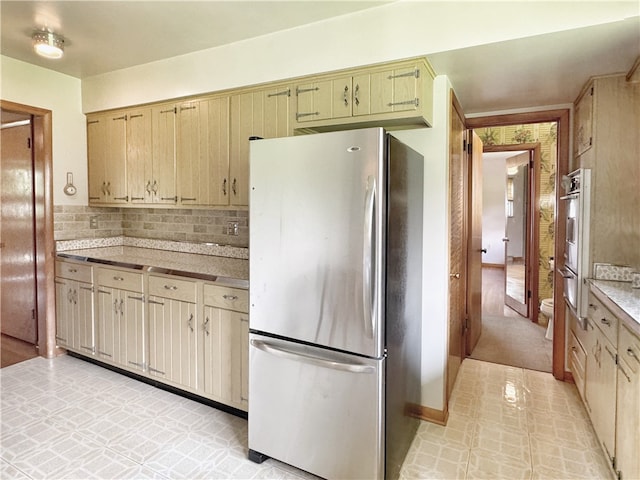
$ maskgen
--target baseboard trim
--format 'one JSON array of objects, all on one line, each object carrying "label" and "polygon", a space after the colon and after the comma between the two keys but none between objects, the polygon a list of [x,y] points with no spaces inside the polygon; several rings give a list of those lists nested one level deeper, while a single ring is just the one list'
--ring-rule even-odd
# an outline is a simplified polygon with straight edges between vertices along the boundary
[{"label": "baseboard trim", "polygon": [[572,383],[575,384],[575,380],[571,371],[565,371],[564,374],[563,381],[568,383]]},{"label": "baseboard trim", "polygon": [[426,421],[440,425],[445,426],[447,422],[448,418],[448,410],[439,410],[424,406],[415,404],[407,405],[407,413],[412,416],[420,419]]},{"label": "baseboard trim", "polygon": [[482,263],[482,268],[492,268],[504,270],[505,267],[504,264],[488,263]]}]

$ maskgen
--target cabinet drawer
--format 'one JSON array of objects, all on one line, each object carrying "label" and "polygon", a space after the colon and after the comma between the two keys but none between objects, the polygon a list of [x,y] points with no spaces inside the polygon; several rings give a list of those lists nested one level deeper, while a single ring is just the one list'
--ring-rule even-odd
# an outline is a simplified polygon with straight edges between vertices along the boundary
[{"label": "cabinet drawer", "polygon": [[591,292],[589,298],[589,311],[588,315],[595,325],[601,330],[615,349],[617,347],[618,333],[618,318],[610,312]]},{"label": "cabinet drawer", "polygon": [[248,291],[234,288],[205,284],[204,287],[204,301],[205,305],[211,306],[248,313]]},{"label": "cabinet drawer", "polygon": [[166,276],[149,276],[149,295],[173,299],[192,303],[196,303],[197,295],[197,282]]},{"label": "cabinet drawer", "polygon": [[108,287],[138,292],[143,292],[143,277],[142,273],[132,272],[107,268],[98,268],[97,280],[98,285]]},{"label": "cabinet drawer", "polygon": [[569,366],[573,374],[578,389],[581,395],[584,396],[586,359],[586,353],[585,351],[572,331],[569,331],[569,338],[568,348],[569,360]]},{"label": "cabinet drawer", "polygon": [[86,283],[92,283],[92,266],[90,265],[74,263],[62,261],[56,261],[55,269],[56,273],[56,276],[67,279],[80,281]]},{"label": "cabinet drawer", "polygon": [[627,327],[624,324],[620,326],[620,333],[618,349],[618,354],[620,358],[624,360],[627,365],[631,368],[634,373],[638,373],[640,369],[640,338],[631,333]]}]

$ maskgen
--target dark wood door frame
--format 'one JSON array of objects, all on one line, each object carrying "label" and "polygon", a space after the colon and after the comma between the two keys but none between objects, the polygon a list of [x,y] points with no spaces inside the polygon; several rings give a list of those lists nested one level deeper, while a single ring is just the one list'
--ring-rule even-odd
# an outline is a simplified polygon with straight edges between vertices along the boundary
[{"label": "dark wood door frame", "polygon": [[[554,258],[558,259],[562,258],[566,233],[564,222],[558,220],[564,218],[565,214],[564,202],[558,201],[562,191],[561,182],[562,177],[568,173],[569,165],[569,139],[570,133],[569,109],[550,110],[467,118],[465,120],[467,128],[475,129],[488,127],[538,123],[557,122],[557,147],[558,151],[556,168],[555,191],[555,198],[556,210],[554,222],[555,239],[554,252]],[[562,278],[554,272],[554,314],[552,372],[556,379],[563,380],[568,377],[565,371],[565,313]]]},{"label": "dark wood door frame", "polygon": [[55,287],[54,283],[55,265],[55,247],[53,223],[52,143],[52,111],[12,102],[0,100],[0,109],[32,116],[33,125],[34,174],[35,238],[36,286],[37,290],[36,301],[36,310],[38,330],[38,355],[48,358],[54,357],[56,353],[55,332]]}]

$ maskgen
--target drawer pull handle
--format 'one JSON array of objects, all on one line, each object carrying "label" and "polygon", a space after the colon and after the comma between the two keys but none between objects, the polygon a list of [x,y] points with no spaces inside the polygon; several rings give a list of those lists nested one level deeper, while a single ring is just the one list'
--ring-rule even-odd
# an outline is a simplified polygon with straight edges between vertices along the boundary
[{"label": "drawer pull handle", "polygon": [[592,310],[597,310],[598,308],[595,304],[591,303],[589,304],[589,308],[594,309]]},{"label": "drawer pull handle", "polygon": [[118,281],[124,281],[124,278],[123,277],[115,276],[114,275],[113,280]]},{"label": "drawer pull handle", "polygon": [[77,271],[78,270],[74,268],[70,268],[69,271],[71,273],[76,273]]},{"label": "drawer pull handle", "polygon": [[601,323],[607,326],[611,326],[611,321],[605,318],[602,318],[601,321]]},{"label": "drawer pull handle", "polygon": [[165,285],[164,288],[168,290],[174,290],[174,291],[178,289],[178,287],[174,285]]},{"label": "drawer pull handle", "polygon": [[223,297],[225,300],[234,301],[238,299],[238,296],[234,295],[223,295]]},{"label": "drawer pull handle", "polygon": [[628,348],[626,352],[627,352],[627,355],[633,358],[640,363],[640,359],[633,350],[632,348]]}]

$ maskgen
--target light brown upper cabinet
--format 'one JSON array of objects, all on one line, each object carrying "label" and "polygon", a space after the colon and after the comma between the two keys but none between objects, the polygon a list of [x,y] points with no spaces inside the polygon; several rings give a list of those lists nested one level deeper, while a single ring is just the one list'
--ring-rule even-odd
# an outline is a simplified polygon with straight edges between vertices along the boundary
[{"label": "light brown upper cabinet", "polygon": [[581,95],[577,100],[574,107],[575,125],[575,136],[574,155],[578,156],[582,154],[592,146],[593,101],[594,91],[594,87],[591,83],[583,91]]},{"label": "light brown upper cabinet", "polygon": [[124,204],[128,202],[127,183],[127,172],[126,121],[127,115],[123,112],[112,112],[107,114],[92,116],[87,119],[88,160],[89,182],[89,204]]},{"label": "light brown upper cabinet", "polygon": [[248,207],[250,137],[273,138],[308,132],[376,126],[392,129],[430,126],[432,122],[434,72],[424,57],[408,60],[317,75],[265,85],[203,95],[196,98],[163,102],[157,104],[89,114],[87,120],[89,177],[89,201],[90,205],[204,207],[219,206]]},{"label": "light brown upper cabinet", "polygon": [[369,126],[378,125],[388,127],[426,126],[432,124],[432,98],[434,73],[428,64],[421,59],[393,64],[352,70],[335,76],[327,75],[312,77],[307,81],[302,81],[295,86],[296,110],[294,128],[320,131],[333,129],[343,126]]},{"label": "light brown upper cabinet", "polygon": [[178,138],[177,159],[178,181],[178,204],[183,206],[192,205],[206,206],[229,205],[229,98],[225,96],[215,98],[185,102],[178,106]]},{"label": "light brown upper cabinet", "polygon": [[282,137],[293,134],[290,128],[290,111],[291,86],[283,85],[264,89],[250,91],[231,96],[230,106],[230,150],[231,154],[229,172],[229,205],[236,206],[248,206],[249,172],[249,143],[251,137],[268,138]]}]

